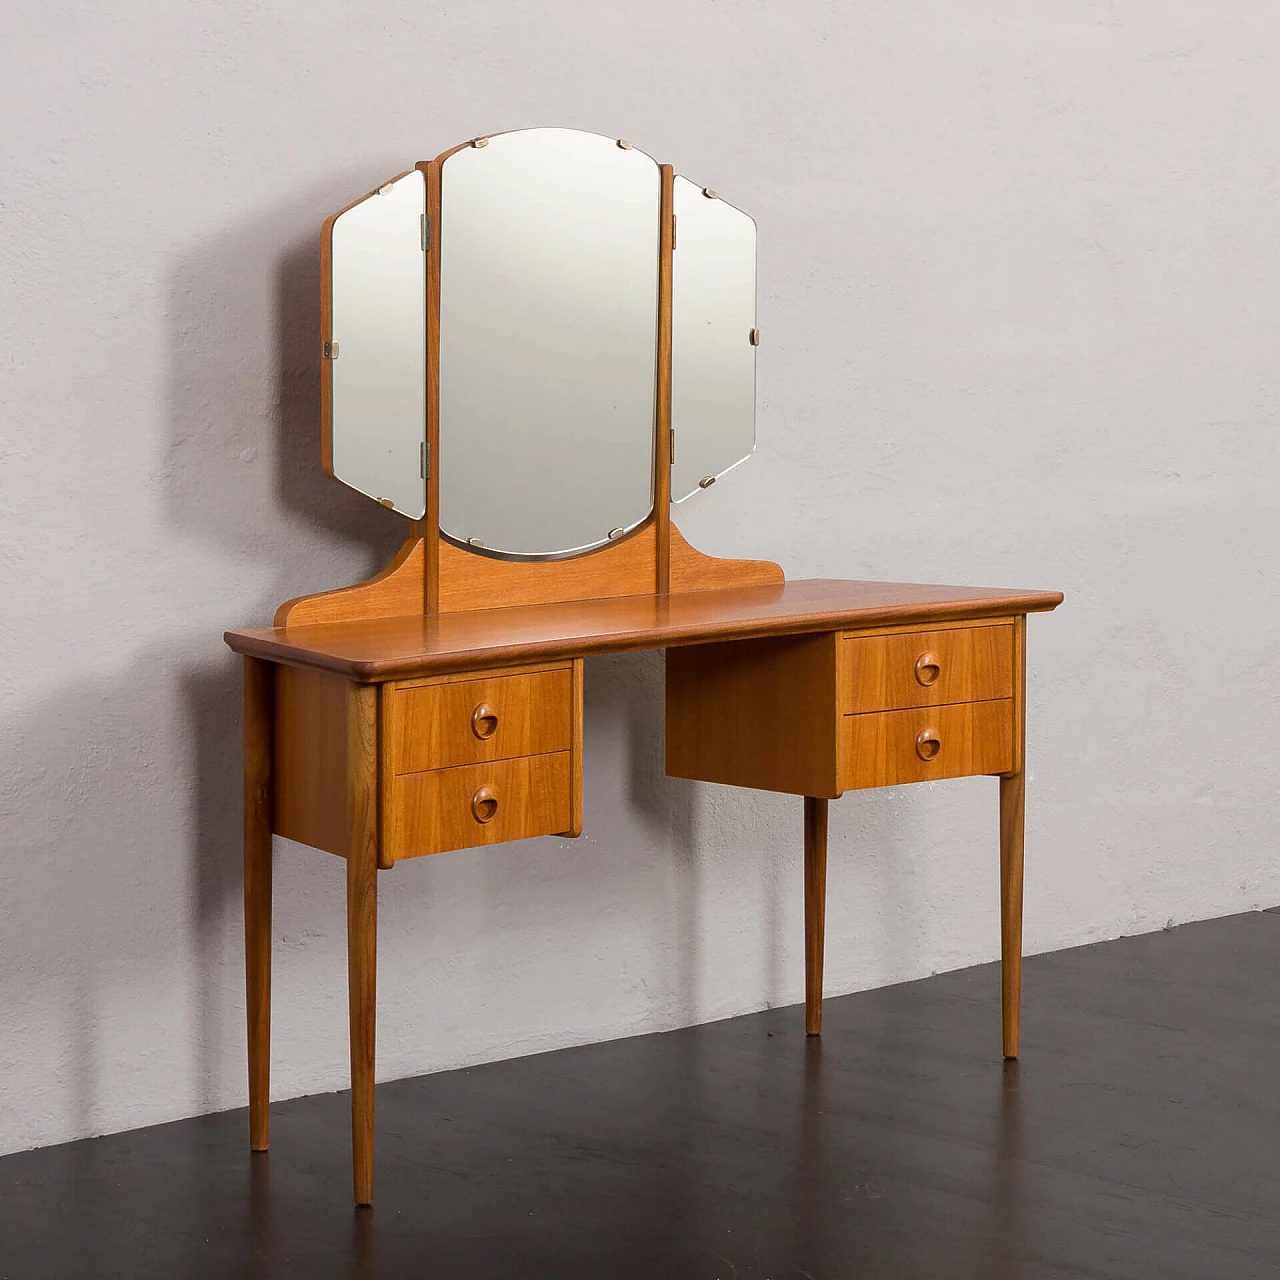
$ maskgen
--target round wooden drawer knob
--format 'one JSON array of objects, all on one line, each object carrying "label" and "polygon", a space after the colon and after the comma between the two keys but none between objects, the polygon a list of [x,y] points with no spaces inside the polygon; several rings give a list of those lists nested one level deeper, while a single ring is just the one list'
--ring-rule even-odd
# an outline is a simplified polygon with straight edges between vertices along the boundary
[{"label": "round wooden drawer knob", "polygon": [[916,738],[915,745],[916,752],[920,759],[926,762],[931,762],[939,755],[941,748],[941,742],[936,730],[929,727],[920,731]]},{"label": "round wooden drawer knob", "polygon": [[914,674],[919,684],[926,687],[932,686],[938,679],[941,673],[941,663],[938,656],[930,652],[926,652],[918,657],[915,663]]},{"label": "round wooden drawer knob", "polygon": [[487,740],[495,734],[498,728],[498,716],[496,710],[486,702],[482,702],[474,708],[471,719],[471,726],[473,734],[480,740]]},{"label": "round wooden drawer knob", "polygon": [[488,823],[497,815],[499,804],[498,799],[492,786],[484,785],[477,789],[472,798],[471,805],[471,811],[476,821],[482,824]]}]

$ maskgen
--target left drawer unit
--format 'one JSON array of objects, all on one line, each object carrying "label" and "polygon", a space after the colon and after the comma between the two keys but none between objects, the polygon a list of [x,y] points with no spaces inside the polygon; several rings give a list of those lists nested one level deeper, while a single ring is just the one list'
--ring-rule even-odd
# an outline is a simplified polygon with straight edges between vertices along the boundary
[{"label": "left drawer unit", "polygon": [[575,836],[581,833],[582,659],[544,666],[508,668],[400,682],[383,686],[380,708],[381,769],[381,830],[385,855],[393,861],[455,849],[552,834]]},{"label": "left drawer unit", "polygon": [[579,835],[582,823],[582,659],[534,666],[510,667],[386,683],[376,686],[375,777],[369,775],[370,765],[350,752],[353,685],[337,675],[284,666],[275,667],[274,832],[345,857],[348,839],[348,796],[372,787],[378,796],[378,862],[386,868],[399,859],[547,834]]}]

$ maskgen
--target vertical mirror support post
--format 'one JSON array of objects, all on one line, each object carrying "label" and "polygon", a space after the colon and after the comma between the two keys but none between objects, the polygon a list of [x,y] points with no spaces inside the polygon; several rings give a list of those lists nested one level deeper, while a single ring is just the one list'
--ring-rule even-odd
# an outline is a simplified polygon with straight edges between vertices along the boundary
[{"label": "vertical mirror support post", "polygon": [[440,283],[441,201],[440,167],[444,156],[434,160],[421,162],[416,167],[424,176],[426,187],[427,226],[430,230],[426,258],[426,286],[425,431],[426,455],[430,462],[426,479],[425,515],[413,531],[424,539],[423,614],[432,615],[438,612],[439,598],[440,493],[439,422]]},{"label": "vertical mirror support post", "polygon": [[658,307],[654,455],[655,466],[653,518],[656,524],[655,591],[660,594],[668,593],[670,586],[671,431],[672,299],[674,233],[673,208],[674,171],[671,165],[663,164],[659,166],[660,178]]}]

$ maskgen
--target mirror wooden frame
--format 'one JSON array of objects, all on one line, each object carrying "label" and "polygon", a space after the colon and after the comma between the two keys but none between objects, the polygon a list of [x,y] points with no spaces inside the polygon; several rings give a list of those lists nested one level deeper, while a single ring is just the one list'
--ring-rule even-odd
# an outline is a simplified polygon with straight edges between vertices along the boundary
[{"label": "mirror wooden frame", "polygon": [[[275,613],[275,626],[453,612],[484,608],[783,583],[782,568],[771,562],[712,558],[692,549],[671,520],[671,398],[672,272],[674,241],[674,167],[658,163],[660,177],[657,372],[654,442],[654,508],[634,530],[603,547],[554,560],[509,560],[463,548],[440,531],[439,403],[440,299],[440,235],[432,234],[428,242],[427,281],[426,440],[428,467],[425,516],[410,523],[410,534],[390,564],[373,578],[355,586],[286,601]],[[488,142],[487,135],[469,140],[415,166],[425,177],[428,225],[440,226],[442,165],[453,153]],[[334,221],[358,201],[326,220],[321,235],[321,344],[332,343],[331,240]],[[321,367],[321,453],[324,472],[333,479],[331,361]]]}]

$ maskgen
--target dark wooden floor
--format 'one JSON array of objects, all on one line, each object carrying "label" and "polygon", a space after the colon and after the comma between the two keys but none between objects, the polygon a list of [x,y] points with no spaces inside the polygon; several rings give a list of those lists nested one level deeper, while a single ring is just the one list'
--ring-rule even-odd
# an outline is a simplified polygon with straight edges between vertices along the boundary
[{"label": "dark wooden floor", "polygon": [[0,1277],[340,1277],[745,1279],[1107,1277],[1208,1280],[1280,1276],[1280,915],[1268,911],[1029,959],[1021,1064],[999,1061],[998,970],[989,966],[829,1001],[822,1043],[806,1041],[800,1008],[379,1086],[378,1202],[371,1212],[349,1207],[347,1094],[300,1099],[275,1106],[271,1155],[249,1158],[243,1110],[0,1159]]}]

